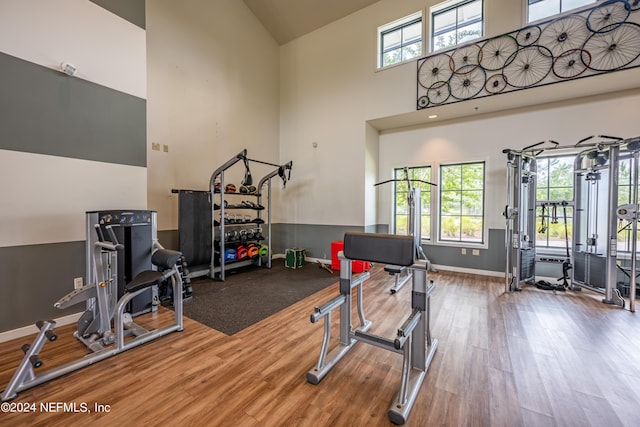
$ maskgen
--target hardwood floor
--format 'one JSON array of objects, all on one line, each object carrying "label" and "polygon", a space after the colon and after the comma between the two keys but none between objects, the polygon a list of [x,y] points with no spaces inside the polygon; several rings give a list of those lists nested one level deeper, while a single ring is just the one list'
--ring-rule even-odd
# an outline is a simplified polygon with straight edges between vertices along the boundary
[{"label": "hardwood floor", "polygon": [[[231,337],[187,319],[183,330],[19,394],[13,403],[36,403],[36,413],[0,413],[0,425],[5,426],[145,425],[206,426],[388,426],[387,410],[398,389],[402,356],[359,342],[318,386],[308,384],[304,376],[317,362],[323,333],[321,324],[310,324],[309,317],[314,308],[337,294],[336,284]],[[503,279],[442,272],[428,275],[438,286],[432,297],[432,333],[440,343],[406,426],[640,426],[640,321],[638,314],[601,304],[599,296],[591,293],[555,293],[528,287],[519,293],[503,294]],[[378,266],[364,288],[366,317],[374,322],[371,332],[391,338],[409,312],[410,283],[395,295],[388,292],[393,280]],[[85,354],[84,347],[71,336],[73,325],[57,328],[59,340],[46,344],[41,354],[45,370]],[[20,346],[32,339],[26,338],[0,344],[0,389],[5,387],[22,356]],[[87,404],[92,413],[42,412],[39,403],[64,402]],[[136,318],[140,323],[161,324],[172,314],[166,310]],[[95,404],[108,405],[109,412],[93,412]],[[337,336],[337,312],[333,325]]]}]

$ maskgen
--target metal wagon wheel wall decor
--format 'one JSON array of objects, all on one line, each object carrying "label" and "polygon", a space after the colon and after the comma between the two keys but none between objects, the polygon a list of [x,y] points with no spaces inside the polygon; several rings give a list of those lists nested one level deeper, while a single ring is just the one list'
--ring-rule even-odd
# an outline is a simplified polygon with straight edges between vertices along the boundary
[{"label": "metal wagon wheel wall decor", "polygon": [[537,24],[530,25],[518,30],[482,41],[468,43],[417,60],[417,110],[421,109],[518,90],[561,82],[640,66],[640,0],[608,0],[588,9]]}]

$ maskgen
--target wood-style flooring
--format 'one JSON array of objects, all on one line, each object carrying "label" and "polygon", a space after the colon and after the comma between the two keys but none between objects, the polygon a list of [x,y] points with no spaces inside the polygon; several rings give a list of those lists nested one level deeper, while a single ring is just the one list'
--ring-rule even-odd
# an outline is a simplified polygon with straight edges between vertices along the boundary
[{"label": "wood-style flooring", "polygon": [[[19,394],[13,404],[36,403],[35,413],[0,413],[0,426],[230,426],[391,426],[386,413],[399,388],[401,355],[359,342],[318,386],[307,383],[305,373],[317,363],[324,326],[308,321],[312,310],[337,294],[337,283],[231,337],[187,319],[183,330]],[[432,335],[439,340],[438,349],[406,426],[593,426],[597,427],[640,426],[640,314],[602,304],[599,296],[588,291],[559,293],[527,287],[521,292],[505,295],[503,279],[443,272],[428,274],[437,287],[432,297]],[[392,338],[410,311],[410,283],[395,295],[388,292],[393,280],[378,265],[364,289],[366,317],[374,322],[370,332]],[[85,348],[71,336],[73,325],[56,328],[59,340],[46,344],[41,354],[45,370],[85,354]],[[0,389],[4,388],[22,357],[21,345],[31,341],[31,337],[0,344]],[[86,404],[92,413],[44,412],[38,407],[42,402]],[[173,313],[165,309],[136,318],[141,323],[163,324]],[[109,412],[93,412],[95,403],[103,406]],[[334,314],[335,337],[339,316]]]}]

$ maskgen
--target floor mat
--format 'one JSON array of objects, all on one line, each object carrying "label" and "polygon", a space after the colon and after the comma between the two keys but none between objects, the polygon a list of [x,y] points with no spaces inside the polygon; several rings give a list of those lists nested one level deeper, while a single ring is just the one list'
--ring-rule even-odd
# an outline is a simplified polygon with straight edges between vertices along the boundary
[{"label": "floor mat", "polygon": [[274,260],[271,269],[256,267],[249,267],[227,272],[225,281],[215,281],[207,278],[192,279],[193,298],[184,304],[184,315],[228,335],[232,335],[330,285],[339,281],[339,272],[329,273],[315,264],[307,264],[297,270],[284,267],[284,260]]}]

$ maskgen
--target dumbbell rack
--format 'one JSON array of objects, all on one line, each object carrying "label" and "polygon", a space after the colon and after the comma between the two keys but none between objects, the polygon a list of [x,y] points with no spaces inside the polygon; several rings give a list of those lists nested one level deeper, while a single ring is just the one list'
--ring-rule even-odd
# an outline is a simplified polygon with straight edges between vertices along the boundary
[{"label": "dumbbell rack", "polygon": [[[212,237],[213,241],[212,260],[209,273],[210,277],[224,280],[226,271],[254,264],[271,268],[271,248],[270,237],[271,233],[270,206],[270,180],[268,190],[267,205],[263,206],[263,197],[260,191],[263,186],[257,186],[258,192],[254,194],[224,191],[224,170],[219,173],[220,191],[213,190],[213,228]],[[225,252],[229,249],[237,250],[240,245],[252,243],[266,246],[268,250],[266,256],[249,257],[233,260],[226,259]],[[254,236],[249,236],[249,230],[253,231]],[[262,218],[266,212],[267,219]],[[266,227],[268,232],[263,232]],[[258,229],[259,235],[255,235]],[[250,200],[255,198],[256,202]]]}]

